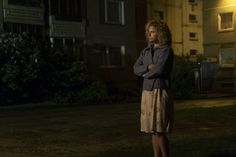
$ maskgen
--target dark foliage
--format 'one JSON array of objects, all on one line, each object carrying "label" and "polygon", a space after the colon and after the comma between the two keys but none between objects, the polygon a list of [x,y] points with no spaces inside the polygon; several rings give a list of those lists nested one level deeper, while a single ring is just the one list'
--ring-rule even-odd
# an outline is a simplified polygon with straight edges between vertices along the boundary
[{"label": "dark foliage", "polygon": [[75,57],[62,50],[54,48],[51,48],[50,43],[44,40],[35,38],[26,34],[1,33],[0,40],[0,98],[2,104],[13,103],[40,101],[51,99],[62,100],[66,102],[84,102],[91,101],[100,102],[106,99],[106,88],[100,88],[103,83],[94,83],[88,80],[86,66],[78,61]]},{"label": "dark foliage", "polygon": [[188,60],[188,57],[175,56],[173,69],[172,72],[172,87],[173,93],[175,98],[189,98],[191,97],[194,86],[194,70],[193,72],[194,67],[194,63]]}]

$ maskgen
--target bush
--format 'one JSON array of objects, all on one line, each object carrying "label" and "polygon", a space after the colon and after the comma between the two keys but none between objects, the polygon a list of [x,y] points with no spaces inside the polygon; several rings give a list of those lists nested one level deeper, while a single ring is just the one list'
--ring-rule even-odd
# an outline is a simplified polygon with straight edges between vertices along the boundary
[{"label": "bush", "polygon": [[[41,87],[42,87],[41,74],[40,74],[45,62],[43,57],[41,55],[41,45],[32,37],[30,37],[26,34],[19,34],[19,35],[11,33],[1,33],[0,40],[0,79],[1,77],[0,84],[4,89],[1,94],[1,99],[5,102],[13,102],[31,98],[34,99],[38,99],[42,96],[44,92]],[[40,90],[40,93],[36,92]]]},{"label": "bush", "polygon": [[60,101],[69,102],[101,102],[107,99],[106,88],[101,82],[90,82],[88,79],[88,74],[86,66],[78,61],[76,58],[69,53],[59,49],[51,48],[49,42],[38,40],[24,33],[19,35],[11,33],[1,33],[0,40],[0,95],[1,103],[7,103],[11,102],[15,103],[33,101],[38,101],[47,100],[52,98]]},{"label": "bush", "polygon": [[172,72],[172,87],[173,93],[175,98],[189,98],[191,97],[194,86],[194,72],[193,74],[194,65],[190,60],[189,62],[188,57],[185,57],[175,56],[173,69]]},{"label": "bush", "polygon": [[106,101],[107,99],[108,101],[108,96],[107,89],[105,85],[105,84],[100,81],[95,81],[97,82],[92,82],[88,87],[83,89],[78,95],[78,97],[81,102],[88,103],[101,103]]}]

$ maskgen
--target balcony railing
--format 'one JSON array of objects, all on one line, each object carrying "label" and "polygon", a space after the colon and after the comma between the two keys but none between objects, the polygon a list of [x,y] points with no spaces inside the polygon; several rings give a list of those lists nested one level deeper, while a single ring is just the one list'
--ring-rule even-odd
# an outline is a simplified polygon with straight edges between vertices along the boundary
[{"label": "balcony railing", "polygon": [[82,22],[69,21],[57,20],[56,21],[55,16],[51,15],[50,17],[49,15],[49,25],[50,27],[49,32],[49,36],[52,37],[73,37],[84,38],[85,36],[85,20],[82,20]]},{"label": "balcony railing", "polygon": [[3,8],[4,15],[3,13],[4,20],[5,22],[18,23],[29,24],[40,25],[44,25],[44,9],[40,7],[30,7],[14,5],[4,5]]}]

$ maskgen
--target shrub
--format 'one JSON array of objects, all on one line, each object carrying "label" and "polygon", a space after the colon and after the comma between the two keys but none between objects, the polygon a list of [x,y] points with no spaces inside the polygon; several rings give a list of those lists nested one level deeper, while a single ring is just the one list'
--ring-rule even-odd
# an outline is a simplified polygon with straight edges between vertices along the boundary
[{"label": "shrub", "polygon": [[[41,55],[41,45],[32,37],[30,37],[26,34],[19,34],[19,35],[11,33],[1,33],[0,40],[0,68],[1,70],[0,75],[1,77],[0,84],[4,89],[1,94],[2,98],[5,102],[18,101],[31,98],[33,99],[37,99],[43,95],[44,90],[39,90],[42,88],[41,83],[41,70],[45,59]],[[40,93],[36,92],[40,91]]]},{"label": "shrub", "polygon": [[188,60],[188,57],[185,57],[175,56],[173,69],[172,72],[172,88],[175,98],[189,98],[191,97],[194,86],[194,72],[193,74],[194,65],[192,62]]},{"label": "shrub", "polygon": [[50,89],[51,89],[54,96],[55,101],[59,103],[76,103],[80,104],[85,103],[85,104],[92,103],[99,103],[103,102],[108,99],[107,92],[105,84],[99,81],[90,81],[88,75],[88,70],[85,64],[78,61],[75,57],[64,51],[59,49],[50,49],[50,56],[47,62],[51,64],[49,65],[51,73],[50,79],[51,85]]},{"label": "shrub", "polygon": [[83,89],[78,95],[78,97],[81,102],[88,103],[101,103],[106,101],[107,99],[108,101],[108,95],[106,86],[103,82],[99,81],[95,81],[88,85],[88,87]]},{"label": "shrub", "polygon": [[1,104],[12,102],[14,103],[30,101],[40,101],[54,98],[57,100],[67,102],[102,102],[108,98],[105,86],[100,82],[90,82],[88,79],[88,74],[86,66],[78,61],[73,55],[63,50],[55,48],[51,48],[49,42],[37,39],[24,33],[23,34],[1,33],[0,40],[0,94]]}]

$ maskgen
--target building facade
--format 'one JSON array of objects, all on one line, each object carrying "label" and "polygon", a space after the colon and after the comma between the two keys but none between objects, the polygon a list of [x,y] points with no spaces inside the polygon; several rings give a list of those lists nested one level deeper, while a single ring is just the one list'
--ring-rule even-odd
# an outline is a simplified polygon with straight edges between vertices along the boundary
[{"label": "building facade", "polygon": [[19,33],[26,32],[49,39],[52,47],[60,48],[76,56],[81,61],[87,64],[91,79],[101,79],[106,81],[111,86],[130,89],[136,86],[136,78],[133,73],[133,64],[140,52],[145,46],[144,27],[147,18],[146,13],[146,0],[2,0],[0,3],[0,28],[8,32]]},{"label": "building facade", "polygon": [[147,0],[148,14],[148,18],[151,19],[163,20],[167,22],[172,32],[173,40],[173,49],[177,55],[189,55],[192,60],[197,62],[198,55],[208,59],[202,63],[199,72],[200,72],[201,86],[202,90],[212,90],[232,92],[236,92],[236,53],[235,48],[236,44],[235,20],[236,1],[230,0],[209,0],[205,1],[201,0]]},{"label": "building facade", "polygon": [[87,32],[86,37],[87,50],[86,57],[92,78],[96,79],[97,77],[101,78],[107,82],[111,88],[115,87],[124,88],[129,88],[134,87],[135,82],[135,78],[132,71],[132,65],[136,56],[136,49],[135,8],[135,0],[96,0],[98,1],[91,0],[87,0],[87,20],[88,24],[86,28]]},{"label": "building facade", "polygon": [[203,54],[203,36],[202,27],[203,23],[202,18],[202,0],[148,0],[148,15],[149,19],[163,20],[167,22],[171,30],[173,38],[173,45],[172,45],[174,50],[177,55],[189,55],[193,57]]},{"label": "building facade", "polygon": [[30,32],[36,34],[42,34],[45,23],[44,18],[44,9],[43,2],[39,0],[37,1],[25,1],[21,0],[17,1],[13,0],[2,0],[0,5],[1,7],[1,26],[5,31],[18,33],[19,32]]},{"label": "building facade", "polygon": [[204,55],[210,58],[215,58],[217,65],[217,70],[215,83],[215,87],[220,90],[228,92],[236,92],[236,37],[235,39],[236,33],[236,25],[235,27],[236,19],[236,2],[232,0],[208,0],[203,2],[203,14],[204,14],[203,18],[204,44],[203,42],[204,48]]},{"label": "building facade", "polygon": [[173,46],[174,50],[177,55],[189,55],[192,59],[196,59],[200,55],[205,56],[212,64],[202,71],[208,75],[215,76],[208,80],[216,90],[236,92],[236,48],[235,17],[236,3],[232,0],[225,1],[221,0],[209,0],[205,1],[201,0],[2,0],[0,4],[0,30],[18,33],[27,32],[44,37],[49,39],[52,47],[62,48],[75,56],[81,61],[87,64],[91,79],[101,79],[106,81],[110,86],[115,88],[130,89],[135,88],[138,79],[133,75],[133,64],[146,44],[144,29],[147,19],[152,19],[163,20],[167,22],[171,30],[173,38]]}]

